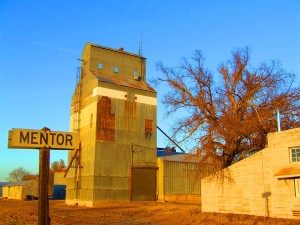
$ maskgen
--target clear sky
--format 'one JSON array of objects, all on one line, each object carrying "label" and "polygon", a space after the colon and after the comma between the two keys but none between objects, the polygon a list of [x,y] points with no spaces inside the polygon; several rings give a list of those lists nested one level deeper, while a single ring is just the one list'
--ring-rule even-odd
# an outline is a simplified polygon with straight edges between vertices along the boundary
[{"label": "clear sky", "polygon": [[[10,171],[19,167],[23,167],[33,173],[38,173],[38,150],[7,149],[8,131],[13,128],[41,129],[46,126],[55,131],[69,131],[70,104],[76,81],[76,70],[80,63],[76,58],[80,58],[86,41],[113,48],[123,47],[125,51],[137,53],[141,42],[143,56],[147,58],[147,76],[148,80],[160,75],[154,65],[161,60],[164,64],[172,66],[178,65],[182,57],[191,55],[196,48],[202,50],[208,67],[215,69],[222,62],[228,59],[234,48],[249,46],[252,51],[251,59],[253,64],[273,59],[280,60],[284,69],[297,75],[297,81],[300,77],[300,1],[296,0],[218,0],[185,0],[181,1],[171,0],[137,0],[101,1],[97,0],[87,1],[61,0],[37,1],[0,0],[0,144],[0,181],[5,181]],[[174,118],[164,119],[165,106],[161,102],[165,87],[158,87],[158,124],[165,132],[170,133]],[[62,159],[67,160],[67,151],[51,150],[51,161]],[[165,147],[170,142],[158,132],[158,147]],[[189,152],[188,145],[181,146]]]}]

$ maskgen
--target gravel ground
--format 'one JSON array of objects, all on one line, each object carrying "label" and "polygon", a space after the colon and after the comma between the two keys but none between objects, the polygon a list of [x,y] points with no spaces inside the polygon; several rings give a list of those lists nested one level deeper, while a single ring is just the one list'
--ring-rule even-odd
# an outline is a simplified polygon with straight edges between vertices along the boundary
[{"label": "gravel ground", "polygon": [[[51,225],[73,225],[114,224],[145,224],[153,225],[168,224],[172,225],[191,224],[247,224],[274,224],[278,225],[295,224],[300,224],[300,220],[294,220],[267,218],[245,215],[209,213],[202,213],[200,205],[192,204],[169,203],[153,202],[120,202],[98,203],[92,208],[66,205],[63,201],[50,201],[50,211]],[[38,201],[28,201],[18,200],[0,199],[0,224],[11,225],[23,225],[38,224]]]}]

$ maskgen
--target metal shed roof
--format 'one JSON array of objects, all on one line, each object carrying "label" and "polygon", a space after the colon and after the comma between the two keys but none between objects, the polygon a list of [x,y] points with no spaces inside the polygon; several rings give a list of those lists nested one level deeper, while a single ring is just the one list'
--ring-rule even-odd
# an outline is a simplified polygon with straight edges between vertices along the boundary
[{"label": "metal shed roof", "polygon": [[158,157],[164,161],[177,162],[187,162],[198,163],[199,161],[199,156],[198,156],[194,154],[176,154],[178,155],[173,155],[160,157]]},{"label": "metal shed roof", "polygon": [[2,186],[22,186],[31,182],[35,180],[28,180],[28,181],[14,182],[9,182],[6,184]]},{"label": "metal shed roof", "polygon": [[100,82],[102,82],[114,84],[118,85],[125,86],[132,88],[143,90],[156,93],[156,91],[149,85],[145,82],[136,80],[123,78],[101,73],[98,73],[94,71],[91,71],[96,77]]},{"label": "metal shed roof", "polygon": [[0,182],[0,187],[5,186],[11,182]]}]

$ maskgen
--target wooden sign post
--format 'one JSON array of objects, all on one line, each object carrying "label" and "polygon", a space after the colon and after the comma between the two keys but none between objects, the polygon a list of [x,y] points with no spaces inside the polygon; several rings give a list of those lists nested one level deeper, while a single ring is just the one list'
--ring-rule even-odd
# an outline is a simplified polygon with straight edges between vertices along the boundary
[{"label": "wooden sign post", "polygon": [[41,148],[43,149],[40,149],[39,158],[39,189],[38,220],[38,224],[43,225],[41,224],[50,225],[49,208],[48,187],[49,175],[50,152],[50,149],[45,148]]},{"label": "wooden sign post", "polygon": [[78,133],[72,132],[53,132],[48,128],[45,127],[41,130],[17,129],[13,129],[9,131],[8,140],[8,148],[17,148],[40,149],[39,154],[39,191],[38,214],[38,225],[50,225],[49,208],[48,183],[49,179],[50,150],[51,149],[61,149],[74,150],[79,148],[79,137]]}]

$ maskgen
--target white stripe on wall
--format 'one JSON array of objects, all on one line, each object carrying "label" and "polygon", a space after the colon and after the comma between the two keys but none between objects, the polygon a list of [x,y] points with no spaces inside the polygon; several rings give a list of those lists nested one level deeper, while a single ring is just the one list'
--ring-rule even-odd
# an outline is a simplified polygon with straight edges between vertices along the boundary
[{"label": "white stripe on wall", "polygon": [[[97,87],[93,89],[93,97],[97,95],[104,96],[105,96],[118,99],[126,100],[128,99],[127,95],[128,96],[127,92],[120,91],[106,88],[101,87]],[[140,103],[142,103],[150,105],[157,105],[157,98],[141,95],[139,95],[135,94],[135,102]]]},{"label": "white stripe on wall", "polygon": [[147,104],[152,105],[157,105],[157,98],[145,96],[143,95],[137,95],[136,93],[135,98],[135,102]]},{"label": "white stripe on wall", "polygon": [[127,100],[127,93],[122,91],[114,90],[106,88],[101,87],[97,87],[93,89],[93,97],[97,95],[105,96],[114,98],[118,99]]}]

